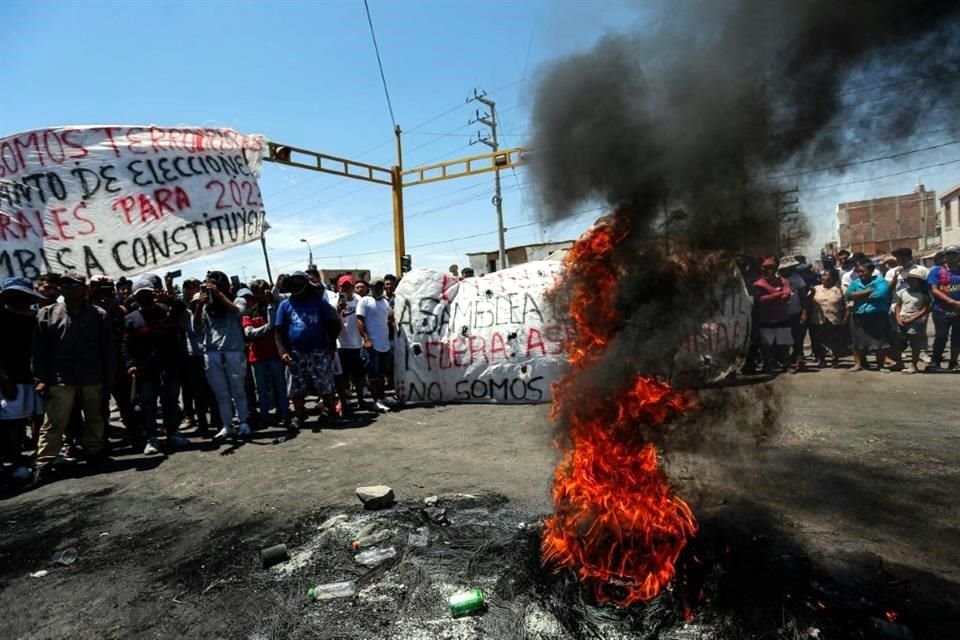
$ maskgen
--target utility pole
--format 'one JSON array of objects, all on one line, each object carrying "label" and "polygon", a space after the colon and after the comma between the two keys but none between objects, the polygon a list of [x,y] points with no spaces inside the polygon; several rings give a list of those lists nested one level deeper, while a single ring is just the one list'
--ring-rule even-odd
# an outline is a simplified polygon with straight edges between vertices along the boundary
[{"label": "utility pole", "polygon": [[[470,120],[468,124],[479,123],[488,127],[491,132],[490,137],[482,136],[478,132],[476,140],[471,139],[470,144],[482,143],[491,148],[494,153],[499,150],[498,145],[496,111],[496,103],[492,100],[488,99],[485,91],[478,92],[475,88],[473,98],[468,98],[467,102],[477,101],[483,104],[489,109],[489,113],[481,114],[477,110],[475,119]],[[496,206],[497,218],[499,250],[499,269],[503,270],[507,267],[502,206],[500,170],[498,166],[495,172],[495,194],[491,202]]]},{"label": "utility pole", "polygon": [[397,164],[391,169],[391,184],[393,193],[395,261],[396,269],[395,274],[401,277],[405,271],[404,267],[405,263],[409,266],[409,260],[405,260],[405,239],[403,197],[403,178],[401,132],[400,126],[396,124],[395,128],[397,159]]},{"label": "utility pole", "polygon": [[[780,257],[784,249],[782,232],[785,226],[791,226],[796,222],[800,212],[796,205],[798,205],[799,201],[795,194],[799,193],[799,188],[795,186],[793,189],[775,192],[776,216],[777,256]],[[789,240],[790,249],[792,247],[792,240]]]}]

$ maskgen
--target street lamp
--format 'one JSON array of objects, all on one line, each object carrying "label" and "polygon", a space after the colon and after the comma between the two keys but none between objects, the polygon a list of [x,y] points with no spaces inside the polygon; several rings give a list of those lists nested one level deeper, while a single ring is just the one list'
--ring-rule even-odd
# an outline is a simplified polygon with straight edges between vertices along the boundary
[{"label": "street lamp", "polygon": [[306,244],[308,248],[308,267],[313,267],[313,258],[312,249],[310,244],[307,240],[302,238],[300,241]]},{"label": "street lamp", "polygon": [[260,238],[268,280],[272,283],[273,281],[272,275],[266,243],[265,236],[266,231],[270,229],[269,223],[265,220],[264,221],[261,230],[261,234]]}]

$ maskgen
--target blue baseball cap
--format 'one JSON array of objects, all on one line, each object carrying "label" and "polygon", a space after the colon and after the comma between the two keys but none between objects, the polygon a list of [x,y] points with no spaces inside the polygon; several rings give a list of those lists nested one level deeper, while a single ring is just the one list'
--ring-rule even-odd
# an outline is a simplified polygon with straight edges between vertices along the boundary
[{"label": "blue baseball cap", "polygon": [[2,284],[2,289],[0,289],[0,293],[17,292],[25,294],[37,299],[44,299],[44,297],[36,292],[28,279],[21,277],[12,277],[4,280]]}]

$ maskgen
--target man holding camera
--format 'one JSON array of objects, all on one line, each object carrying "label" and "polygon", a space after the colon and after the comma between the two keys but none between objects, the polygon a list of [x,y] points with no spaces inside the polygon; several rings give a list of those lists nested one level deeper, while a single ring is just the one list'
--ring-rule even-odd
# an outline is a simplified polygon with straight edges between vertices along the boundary
[{"label": "man holding camera", "polygon": [[203,283],[200,292],[192,301],[194,329],[203,347],[206,376],[219,409],[223,427],[213,438],[218,441],[234,437],[233,416],[237,416],[239,436],[246,438],[252,434],[247,421],[248,406],[245,386],[247,370],[247,349],[242,327],[240,310],[230,295],[231,282],[223,271],[210,271]]}]

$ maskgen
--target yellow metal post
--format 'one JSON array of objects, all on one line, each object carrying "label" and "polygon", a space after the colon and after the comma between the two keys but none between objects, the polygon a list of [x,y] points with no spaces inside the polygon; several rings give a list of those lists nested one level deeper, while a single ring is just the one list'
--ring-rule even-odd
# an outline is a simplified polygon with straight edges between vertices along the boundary
[{"label": "yellow metal post", "polygon": [[397,165],[392,168],[392,189],[393,193],[395,261],[396,270],[395,274],[400,277],[402,273],[402,257],[405,253],[405,236],[404,225],[403,192],[402,155],[401,132],[400,126],[396,125],[395,130],[397,154]]}]

